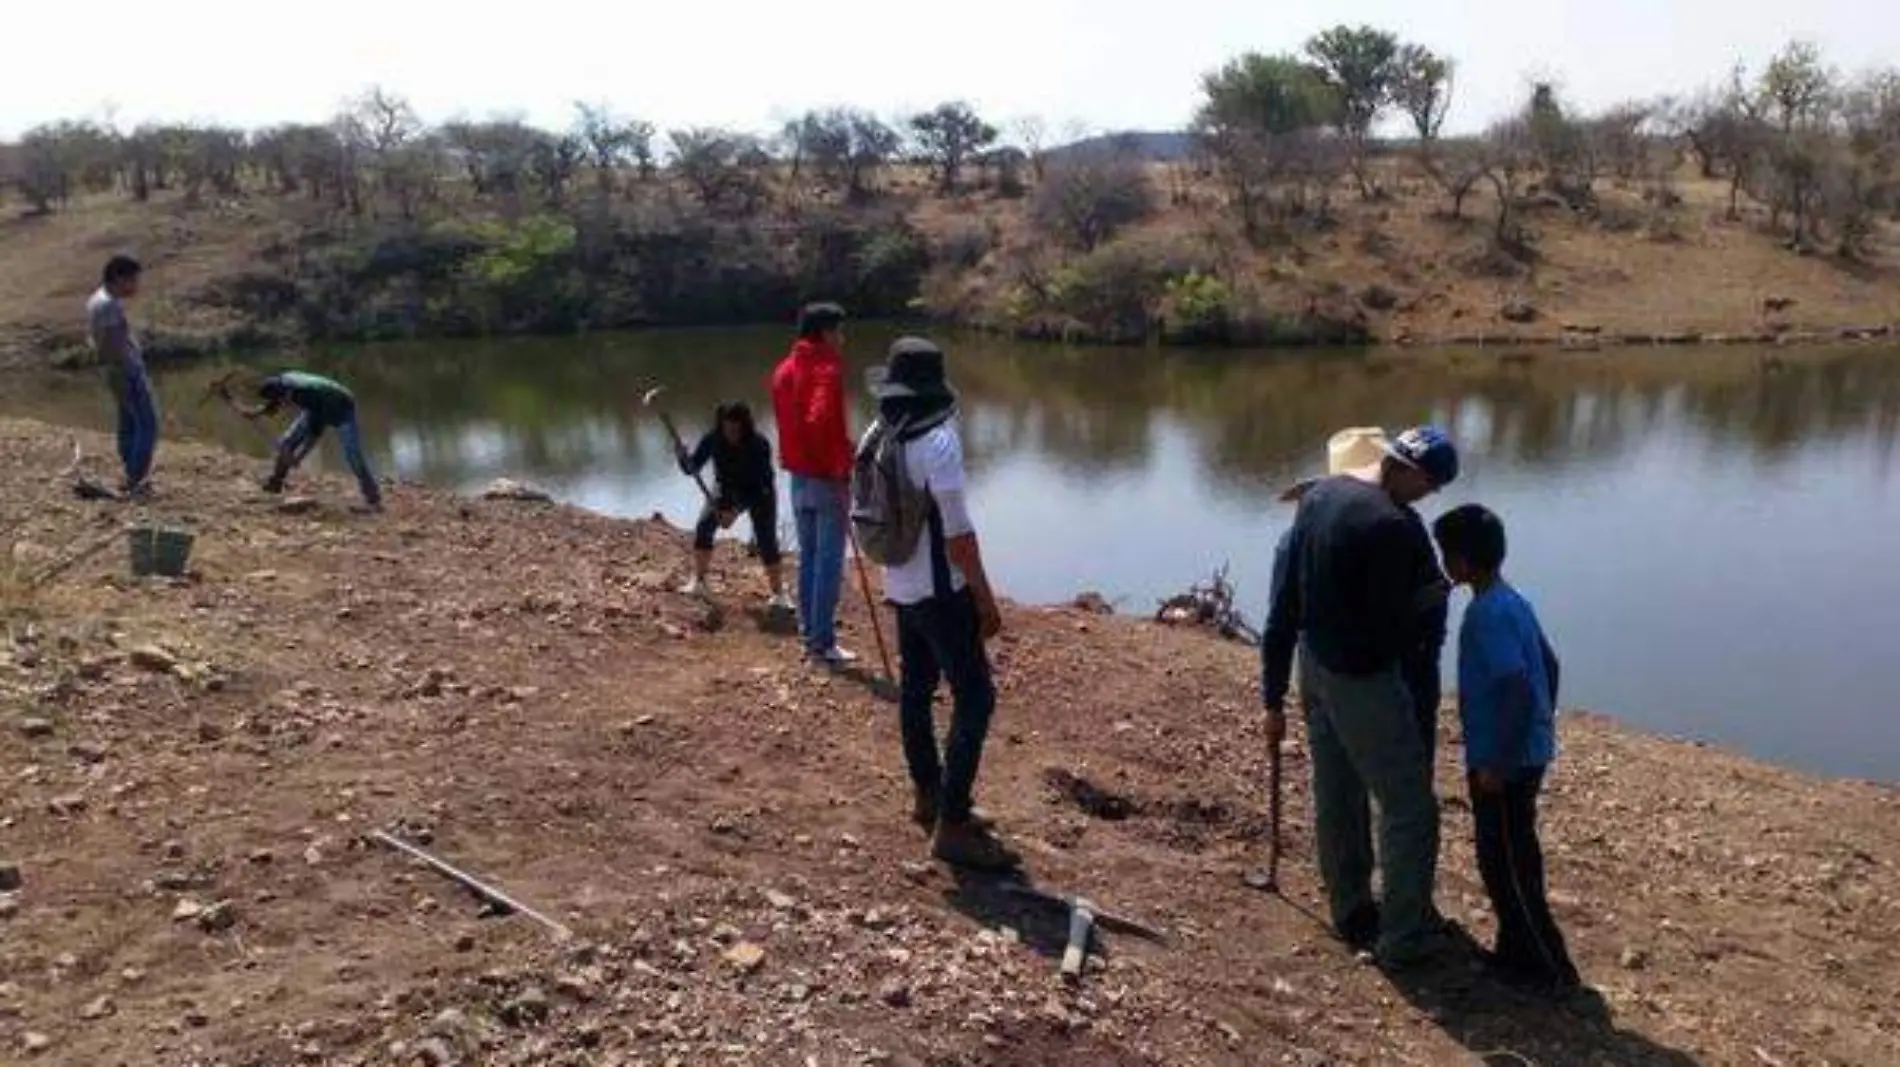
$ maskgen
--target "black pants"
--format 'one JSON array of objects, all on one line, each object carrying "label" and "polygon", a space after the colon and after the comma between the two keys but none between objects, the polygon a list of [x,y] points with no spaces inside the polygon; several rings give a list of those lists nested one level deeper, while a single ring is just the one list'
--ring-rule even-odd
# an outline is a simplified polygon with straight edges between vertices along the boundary
[{"label": "black pants", "polygon": [[[937,794],[941,818],[954,822],[968,819],[973,805],[973,790],[996,698],[991,668],[981,640],[973,593],[966,588],[945,598],[934,597],[913,605],[898,605],[897,612],[901,678],[900,710],[903,745],[910,774],[917,789]],[[940,755],[936,737],[932,708],[938,682],[948,680],[954,707],[946,750]]]},{"label": "black pants", "polygon": [[746,511],[753,528],[754,537],[761,562],[768,566],[777,564],[781,558],[777,535],[776,494],[770,494],[744,507],[728,498],[718,497],[716,503],[708,503],[702,511],[694,530],[694,545],[697,550],[710,552],[713,548],[715,535],[719,527],[718,510]]},{"label": "black pants", "polygon": [[1501,793],[1483,794],[1472,788],[1471,795],[1476,832],[1476,850],[1481,873],[1498,919],[1499,929],[1495,952],[1500,964],[1533,980],[1574,984],[1579,978],[1548,905],[1543,858],[1536,825],[1538,797],[1544,774],[1542,767],[1522,771],[1507,779]]}]

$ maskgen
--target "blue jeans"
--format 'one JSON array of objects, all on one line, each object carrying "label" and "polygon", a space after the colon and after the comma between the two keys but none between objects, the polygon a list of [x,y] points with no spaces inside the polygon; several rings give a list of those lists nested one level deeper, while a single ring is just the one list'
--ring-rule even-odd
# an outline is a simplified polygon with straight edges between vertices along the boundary
[{"label": "blue jeans", "polygon": [[143,371],[126,372],[118,397],[117,445],[128,489],[144,483],[151,473],[159,434],[159,413],[149,379]]},{"label": "blue jeans", "polygon": [[335,425],[342,445],[346,462],[356,479],[365,502],[373,506],[380,505],[380,488],[363,452],[358,423],[352,410],[327,423],[316,418],[308,411],[301,412],[279,442],[277,465],[270,482],[272,489],[281,489],[284,478],[315,446],[327,425]]},{"label": "blue jeans", "polygon": [[836,647],[836,616],[843,582],[848,501],[844,484],[793,474],[790,479],[799,555],[797,604],[801,634],[807,651],[821,655]]}]

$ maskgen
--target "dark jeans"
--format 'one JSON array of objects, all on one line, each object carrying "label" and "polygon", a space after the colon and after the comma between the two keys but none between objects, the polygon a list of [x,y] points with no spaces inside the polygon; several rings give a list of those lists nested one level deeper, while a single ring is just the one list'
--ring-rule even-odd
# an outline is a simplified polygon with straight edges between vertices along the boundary
[{"label": "dark jeans", "polygon": [[[900,705],[903,742],[910,775],[917,789],[937,795],[941,817],[953,823],[970,818],[974,785],[996,699],[990,664],[982,644],[973,594],[967,588],[946,598],[933,597],[917,604],[897,606],[898,638],[902,678]],[[931,709],[939,680],[947,680],[952,692],[954,707],[946,751],[940,756]]]},{"label": "dark jeans", "polygon": [[333,425],[337,428],[346,461],[356,479],[364,501],[373,506],[381,504],[380,488],[363,452],[356,415],[353,408],[348,411],[334,414],[327,419],[320,419],[308,411],[302,411],[278,443],[278,454],[275,468],[268,484],[274,490],[281,490],[287,476],[317,444],[327,426]]},{"label": "dark jeans", "polygon": [[749,517],[761,562],[767,566],[776,565],[782,557],[778,541],[776,495],[769,494],[743,509],[735,501],[721,497],[714,503],[708,503],[703,509],[694,529],[694,547],[701,551],[712,551],[719,526],[717,511],[722,508],[733,510],[744,510]]},{"label": "dark jeans", "polygon": [[1476,850],[1481,873],[1498,919],[1499,929],[1495,953],[1502,965],[1541,981],[1575,982],[1578,975],[1548,905],[1543,858],[1537,832],[1537,801],[1544,774],[1541,767],[1522,771],[1507,779],[1501,794],[1481,794],[1473,787],[1471,795],[1476,831]]}]

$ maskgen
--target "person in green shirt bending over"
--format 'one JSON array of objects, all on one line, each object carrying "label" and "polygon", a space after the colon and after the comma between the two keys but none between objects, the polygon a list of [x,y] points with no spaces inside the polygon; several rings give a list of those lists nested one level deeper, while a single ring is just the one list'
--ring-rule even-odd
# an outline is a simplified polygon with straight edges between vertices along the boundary
[{"label": "person in green shirt bending over", "polygon": [[364,510],[378,512],[382,510],[380,487],[363,454],[353,394],[340,383],[325,377],[301,371],[285,371],[265,379],[255,390],[262,402],[253,406],[233,404],[240,414],[253,419],[274,414],[287,403],[299,409],[299,415],[278,442],[274,470],[261,486],[268,493],[282,492],[287,476],[313,449],[327,427],[337,429],[346,460],[357,481],[364,500]]}]

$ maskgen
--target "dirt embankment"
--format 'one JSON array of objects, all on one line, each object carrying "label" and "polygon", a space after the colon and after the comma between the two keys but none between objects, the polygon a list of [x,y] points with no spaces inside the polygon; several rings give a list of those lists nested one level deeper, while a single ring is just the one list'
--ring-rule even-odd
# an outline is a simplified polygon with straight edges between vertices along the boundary
[{"label": "dirt embankment", "polygon": [[[192,576],[136,583],[123,576],[122,505],[74,501],[53,475],[70,459],[70,436],[34,423],[0,422],[0,574],[8,640],[0,646],[0,861],[21,883],[0,896],[0,1060],[68,1064],[904,1064],[908,1065],[1611,1064],[1889,1065],[1900,1061],[1900,801],[1890,788],[1812,779],[1579,715],[1567,716],[1545,824],[1557,913],[1603,1003],[1552,1007],[1490,984],[1457,959],[1401,987],[1357,961],[1320,928],[1301,749],[1289,756],[1287,900],[1248,891],[1240,876],[1263,856],[1262,748],[1249,650],[1189,633],[1072,609],[1012,607],[995,650],[1002,692],[980,798],[1025,852],[1034,881],[1162,927],[1165,945],[1111,933],[1078,989],[1059,983],[1060,917],[929,862],[908,811],[893,709],[856,681],[812,673],[749,613],[763,585],[736,550],[719,558],[721,615],[672,592],[686,558],[678,531],[542,505],[472,500],[398,486],[386,517],[350,517],[344,480],[317,479],[313,511],[286,512],[254,491],[252,463],[187,445],[165,445],[153,512],[197,531]],[[575,930],[564,946],[526,917],[484,918],[468,895],[362,838],[389,828],[496,882]],[[1446,822],[1439,904],[1483,940],[1488,932],[1449,735],[1439,751]],[[30,581],[103,536],[110,547],[35,587]],[[862,605],[851,605],[846,635],[872,650]]]},{"label": "dirt embankment", "polygon": [[[1370,342],[1475,346],[1830,342],[1892,338],[1900,329],[1900,226],[1882,221],[1862,262],[1790,252],[1756,205],[1730,218],[1727,185],[1682,171],[1662,207],[1628,183],[1603,182],[1588,211],[1532,195],[1516,209],[1530,245],[1505,256],[1491,234],[1496,205],[1483,189],[1458,204],[1458,214],[1399,157],[1379,163],[1388,195],[1370,203],[1341,185],[1328,217],[1260,247],[1243,240],[1220,188],[1179,168],[1152,167],[1150,184],[1166,205],[1090,252],[1067,251],[1032,219],[1032,201],[983,190],[938,199],[915,174],[892,173],[882,200],[868,208],[802,202],[788,190],[773,212],[744,224],[706,223],[686,245],[628,206],[604,218],[505,215],[448,187],[428,219],[355,218],[261,189],[192,206],[168,193],[142,204],[113,193],[84,198],[47,217],[0,211],[0,368],[85,358],[80,309],[107,255],[129,250],[151,267],[134,319],[158,355],[329,341],[784,320],[800,292],[830,292],[864,315],[910,308],[950,323],[1043,339],[1260,345]],[[576,250],[623,245],[643,251],[602,261]],[[812,262],[811,247],[839,252]]]}]

